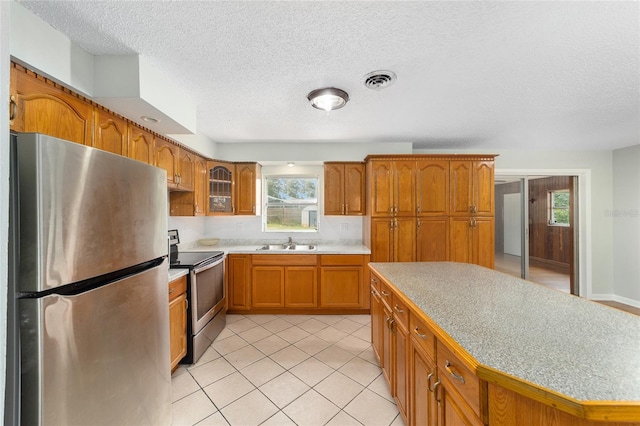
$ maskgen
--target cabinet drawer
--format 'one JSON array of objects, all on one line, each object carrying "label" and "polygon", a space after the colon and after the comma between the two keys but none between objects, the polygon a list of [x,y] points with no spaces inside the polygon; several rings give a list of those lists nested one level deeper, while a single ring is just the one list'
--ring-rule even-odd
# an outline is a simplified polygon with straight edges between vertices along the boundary
[{"label": "cabinet drawer", "polygon": [[182,294],[186,292],[187,286],[187,276],[185,275],[175,280],[170,282],[169,283],[168,288],[169,300],[171,301],[173,300]]},{"label": "cabinet drawer", "polygon": [[410,316],[410,322],[409,333],[413,336],[412,341],[418,345],[432,360],[435,360],[435,352],[436,340],[431,328],[425,325],[418,317],[411,313]]},{"label": "cabinet drawer", "polygon": [[281,255],[275,254],[261,254],[257,255],[252,255],[252,264],[255,265],[289,266],[312,265],[317,265],[317,255],[293,254],[285,254]]},{"label": "cabinet drawer", "polygon": [[391,310],[393,299],[393,294],[389,287],[383,282],[381,282],[380,285],[380,293],[382,297],[382,300],[389,310]]},{"label": "cabinet drawer", "polygon": [[321,265],[334,265],[338,266],[347,265],[351,266],[354,265],[363,265],[363,255],[321,255]]},{"label": "cabinet drawer", "polygon": [[480,411],[480,386],[478,378],[468,366],[464,363],[444,344],[439,341],[436,343],[437,349],[437,358],[438,374],[441,380],[445,380],[453,386],[457,390],[464,400],[475,413],[478,417],[482,418]]},{"label": "cabinet drawer", "polygon": [[395,318],[399,323],[401,323],[404,328],[407,329],[409,320],[409,315],[407,307],[394,293],[393,295],[391,308]]}]

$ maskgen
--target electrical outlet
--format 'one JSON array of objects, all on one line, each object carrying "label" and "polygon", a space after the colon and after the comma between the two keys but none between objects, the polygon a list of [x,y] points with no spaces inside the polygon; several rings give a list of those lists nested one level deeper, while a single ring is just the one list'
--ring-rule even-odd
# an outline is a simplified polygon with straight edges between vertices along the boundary
[{"label": "electrical outlet", "polygon": [[236,230],[237,232],[241,232],[243,228],[243,225],[241,223],[237,223],[236,226]]},{"label": "electrical outlet", "polygon": [[341,223],[340,226],[340,230],[343,231],[348,231],[349,225],[348,227],[348,223]]}]

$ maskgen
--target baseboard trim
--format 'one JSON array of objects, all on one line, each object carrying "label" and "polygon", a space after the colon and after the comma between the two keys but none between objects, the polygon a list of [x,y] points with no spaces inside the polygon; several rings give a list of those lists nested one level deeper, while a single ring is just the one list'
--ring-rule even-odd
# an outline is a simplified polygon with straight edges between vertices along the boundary
[{"label": "baseboard trim", "polygon": [[612,301],[620,303],[631,306],[636,308],[640,308],[640,301],[625,297],[612,294],[592,294],[589,300],[600,301]]}]

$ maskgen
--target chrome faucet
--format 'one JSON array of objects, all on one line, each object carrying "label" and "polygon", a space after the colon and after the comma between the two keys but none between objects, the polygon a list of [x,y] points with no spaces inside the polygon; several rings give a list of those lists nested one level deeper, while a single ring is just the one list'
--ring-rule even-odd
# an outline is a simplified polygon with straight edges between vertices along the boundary
[{"label": "chrome faucet", "polygon": [[288,247],[291,247],[293,244],[292,237],[288,237]]}]

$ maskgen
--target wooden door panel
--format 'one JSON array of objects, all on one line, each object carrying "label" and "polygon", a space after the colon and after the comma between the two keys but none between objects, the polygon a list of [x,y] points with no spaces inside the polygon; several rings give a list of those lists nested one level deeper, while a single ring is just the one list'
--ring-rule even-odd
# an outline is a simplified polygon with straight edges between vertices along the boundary
[{"label": "wooden door panel", "polygon": [[406,217],[409,216],[415,216],[416,212],[415,203],[415,169],[416,165],[415,161],[394,161],[394,186],[393,190],[394,206],[394,215]]},{"label": "wooden door panel", "polygon": [[495,202],[494,165],[494,161],[479,161],[474,163],[473,190],[473,204],[475,208],[475,214],[482,216],[493,216],[495,209]]},{"label": "wooden door panel", "polygon": [[473,218],[474,223],[472,245],[473,243],[473,263],[492,269],[494,268],[495,251],[494,249],[495,239],[494,218]]},{"label": "wooden door panel", "polygon": [[394,324],[394,350],[395,354],[394,371],[394,394],[397,406],[406,424],[408,416],[409,386],[408,373],[409,375],[408,364],[408,357],[409,345],[408,332],[396,321]]},{"label": "wooden door panel", "polygon": [[320,303],[320,307],[352,308],[359,308],[363,307],[362,287],[363,283],[363,268],[360,266],[345,266],[343,267],[321,267]]},{"label": "wooden door panel", "polygon": [[370,166],[371,170],[370,183],[371,187],[372,207],[371,215],[374,217],[387,216],[391,216],[393,206],[392,161],[372,161]]},{"label": "wooden door panel", "polygon": [[178,167],[179,178],[178,187],[182,190],[189,191],[193,190],[194,186],[195,162],[195,155],[185,150],[180,149],[179,154],[179,169]]},{"label": "wooden door panel", "polygon": [[420,262],[431,261],[445,261],[449,260],[449,220],[446,216],[442,218],[418,218],[417,228],[416,249],[416,260]]},{"label": "wooden door panel", "polygon": [[128,139],[128,150],[127,148],[128,157],[148,164],[155,165],[155,139],[152,134],[134,125],[129,124],[128,129],[129,136]]},{"label": "wooden door panel", "polygon": [[161,139],[157,139],[155,143],[155,165],[167,171],[167,182],[169,187],[176,187],[178,183],[177,181],[178,169],[178,147]]},{"label": "wooden door panel", "polygon": [[325,215],[343,215],[344,193],[344,166],[341,164],[334,164],[328,163],[324,165],[324,209]]},{"label": "wooden door panel", "polygon": [[284,307],[317,308],[317,267],[285,267],[285,288]]},{"label": "wooden door panel", "polygon": [[350,163],[344,165],[344,194],[345,212],[349,215],[364,215],[366,210],[365,205],[365,168],[364,163]]},{"label": "wooden door panel", "polygon": [[435,425],[437,420],[437,410],[433,394],[430,390],[435,382],[435,365],[412,344],[410,346],[411,355],[410,372],[412,376],[410,383],[410,426],[417,426]]},{"label": "wooden door panel", "polygon": [[449,260],[455,262],[472,263],[472,258],[470,218],[461,217],[461,218],[452,217],[450,220],[450,242],[449,240],[450,253]]},{"label": "wooden door panel", "polygon": [[250,255],[232,254],[227,257],[228,267],[227,282],[228,294],[227,302],[229,309],[238,310],[245,310],[249,309],[251,305],[250,300],[250,292],[251,288],[250,283],[250,264],[251,260]]},{"label": "wooden door panel", "polygon": [[12,79],[15,83],[13,99],[16,105],[16,113],[11,125],[11,129],[21,132],[35,132],[86,145],[91,146],[93,137],[93,106],[89,103],[75,97],[32,73],[11,67]]},{"label": "wooden door panel", "polygon": [[447,216],[449,213],[449,160],[425,160],[417,162],[416,169],[416,196],[417,212],[419,216]]},{"label": "wooden door panel", "polygon": [[257,163],[248,163],[246,164],[236,164],[235,168],[236,174],[235,181],[236,185],[235,210],[236,215],[256,215],[257,203],[256,183],[257,177]]},{"label": "wooden door panel", "polygon": [[452,160],[450,163],[450,214],[454,216],[468,216],[470,211],[472,192],[472,161]]},{"label": "wooden door panel", "polygon": [[93,141],[93,147],[116,154],[123,156],[127,156],[128,133],[128,127],[127,122],[97,107],[95,113],[95,133]]},{"label": "wooden door panel", "polygon": [[394,239],[393,243],[394,249],[394,261],[399,262],[414,262],[416,257],[416,219],[412,217],[399,217],[393,219],[394,223],[394,231],[393,235]]},{"label": "wooden door panel", "polygon": [[283,267],[271,266],[254,266],[252,276],[252,292],[251,297],[252,306],[256,308],[275,308],[284,307],[284,284],[285,280]]},{"label": "wooden door panel", "polygon": [[187,306],[186,295],[184,293],[174,299],[169,303],[170,333],[170,345],[171,363],[170,367],[172,371],[178,364],[181,359],[186,355],[187,349],[186,335],[187,321]]},{"label": "wooden door panel", "polygon": [[379,365],[383,365],[383,331],[384,323],[383,306],[380,294],[378,292],[372,285],[371,287],[371,333],[372,347],[377,358]]},{"label": "wooden door panel", "polygon": [[201,216],[206,214],[207,196],[207,191],[208,187],[207,182],[207,163],[205,159],[197,156],[195,163],[194,172],[194,216]]},{"label": "wooden door panel", "polygon": [[393,232],[392,223],[393,219],[389,218],[373,218],[371,221],[371,262],[393,262]]}]

